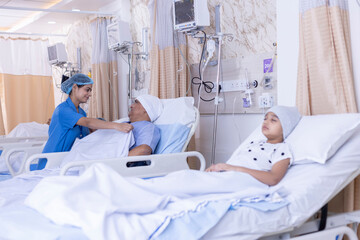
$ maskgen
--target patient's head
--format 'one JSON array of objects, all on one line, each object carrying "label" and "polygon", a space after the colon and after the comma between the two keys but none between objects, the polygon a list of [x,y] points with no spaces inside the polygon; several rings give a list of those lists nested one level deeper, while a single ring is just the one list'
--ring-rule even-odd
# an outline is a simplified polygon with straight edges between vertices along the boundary
[{"label": "patient's head", "polygon": [[298,123],[301,118],[301,114],[298,111],[296,107],[274,106],[267,111],[265,115],[264,121],[262,127],[262,132],[267,138],[269,143],[278,143],[283,142],[286,138],[292,131]]},{"label": "patient's head", "polygon": [[163,108],[163,106],[159,98],[149,95],[140,95],[142,96],[137,97],[135,101],[131,106],[130,108],[129,117],[131,122],[142,121],[148,121],[152,122],[156,120],[159,117],[162,112]]}]

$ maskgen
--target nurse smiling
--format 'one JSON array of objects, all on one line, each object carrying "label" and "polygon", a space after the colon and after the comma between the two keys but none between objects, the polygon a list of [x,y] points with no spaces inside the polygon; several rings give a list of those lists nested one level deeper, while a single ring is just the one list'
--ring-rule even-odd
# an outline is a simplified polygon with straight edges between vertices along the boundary
[{"label": "nurse smiling", "polygon": [[[76,138],[82,138],[89,134],[91,129],[113,129],[124,132],[130,132],[134,127],[128,123],[123,123],[109,122],[93,118],[88,118],[84,110],[80,107],[80,103],[86,103],[91,96],[93,80],[87,76],[79,73],[73,76],[62,83],[61,88],[63,92],[69,94],[69,96],[66,101],[58,105],[53,113],[49,129],[49,138],[43,150],[43,153],[58,152],[64,152],[70,150]],[[40,159],[37,167],[37,171],[45,167],[47,160],[45,159]]]}]

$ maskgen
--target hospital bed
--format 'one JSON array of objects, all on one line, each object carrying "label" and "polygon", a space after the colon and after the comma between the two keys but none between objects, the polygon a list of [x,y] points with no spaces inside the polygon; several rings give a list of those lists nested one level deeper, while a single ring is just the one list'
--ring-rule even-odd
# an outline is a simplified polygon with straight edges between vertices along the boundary
[{"label": "hospital bed", "polygon": [[[155,154],[148,156],[124,157],[119,160],[122,164],[129,165],[130,162],[142,162],[147,161],[148,164],[157,158],[166,159],[160,155],[182,152],[184,153],[199,123],[199,112],[197,108],[193,106],[194,102],[193,97],[180,97],[182,98],[170,99],[160,99],[164,107],[163,111],[158,119],[153,123],[160,128],[160,142],[155,150]],[[27,159],[25,167],[25,171],[30,171],[30,165],[37,163],[38,159],[43,158],[48,159],[45,169],[49,169],[59,167],[61,163],[68,153],[64,152],[62,153],[57,153],[35,154]],[[179,154],[175,155],[177,159],[184,159],[187,161],[188,155],[186,154]],[[177,161],[173,160],[174,165],[171,169],[171,171],[175,170],[177,165],[179,168],[181,161]],[[118,122],[122,122],[128,119],[119,119]],[[194,158],[200,155],[193,153]],[[69,167],[73,164],[69,163]],[[160,163],[156,164],[160,167]],[[188,164],[186,162],[184,166]]]},{"label": "hospital bed", "polygon": [[[312,221],[307,222],[316,212],[360,173],[360,150],[358,146],[360,139],[359,122],[360,124],[359,114],[351,115],[328,115],[304,118],[289,137],[288,142],[294,144],[292,148],[296,159],[296,164],[290,168],[282,181],[278,185],[269,188],[279,191],[290,204],[274,211],[260,211],[249,204],[227,212],[219,221],[202,235],[202,239],[256,239],[260,238],[267,239],[335,239],[330,237],[346,234],[351,240],[356,239],[351,229],[343,226],[349,223],[358,222],[357,212],[343,215],[330,217],[324,231],[312,233],[298,238],[299,234],[316,231],[313,226],[318,225]],[[78,239],[88,239],[88,235],[78,228],[56,225],[34,210],[20,204],[15,207],[2,207],[0,213],[0,229],[8,236],[19,239],[23,236],[36,236],[40,239],[63,238],[74,236]],[[246,140],[253,140],[261,136],[259,127]],[[209,226],[208,222],[197,224],[198,231]],[[183,237],[183,232],[173,235],[173,239]],[[21,226],[26,232],[16,233]],[[0,186],[0,197],[5,193]],[[64,166],[63,171],[64,173],[69,166]],[[120,174],[124,174],[119,167]]]},{"label": "hospital bed", "polygon": [[[48,138],[48,129],[49,125],[45,124],[40,124],[36,122],[19,123],[8,135],[0,135],[0,172],[4,175],[9,174],[9,173],[13,176],[20,173],[24,171],[25,162],[28,157],[33,154],[37,153],[41,153],[44,145]],[[14,160],[17,160],[15,165]]]},{"label": "hospital bed", "polygon": [[17,139],[11,138],[11,142],[0,142],[0,169],[1,175],[7,177],[6,175],[14,176],[23,172],[25,167],[26,159],[32,155],[35,154],[41,153],[45,145],[47,137],[37,137],[33,138],[15,138]]}]

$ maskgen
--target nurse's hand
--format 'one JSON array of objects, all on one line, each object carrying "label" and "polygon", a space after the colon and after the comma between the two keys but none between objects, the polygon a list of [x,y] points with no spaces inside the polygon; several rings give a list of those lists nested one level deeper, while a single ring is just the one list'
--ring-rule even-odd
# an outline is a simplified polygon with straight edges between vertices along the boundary
[{"label": "nurse's hand", "polygon": [[116,123],[115,128],[116,130],[121,131],[126,133],[130,132],[133,128],[133,126],[131,124],[127,123]]}]

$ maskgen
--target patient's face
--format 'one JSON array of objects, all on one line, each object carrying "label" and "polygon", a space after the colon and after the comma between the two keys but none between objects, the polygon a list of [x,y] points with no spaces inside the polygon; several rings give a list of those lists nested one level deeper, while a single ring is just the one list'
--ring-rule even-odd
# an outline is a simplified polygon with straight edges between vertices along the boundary
[{"label": "patient's face", "polygon": [[150,121],[150,120],[147,113],[145,109],[142,105],[138,100],[134,100],[136,101],[130,106],[130,111],[128,115],[130,119],[131,122],[142,121]]},{"label": "patient's face", "polygon": [[268,112],[265,116],[264,121],[262,125],[262,132],[267,138],[269,143],[279,143],[283,141],[283,132],[280,120],[278,118],[274,113],[270,112]]}]

